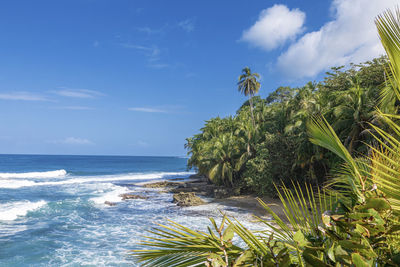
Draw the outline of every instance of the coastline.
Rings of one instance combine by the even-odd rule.
[[[195,174],[185,179],[166,179],[161,181],[157,181],[137,183],[134,185],[146,188],[156,188],[160,189],[160,193],[169,193],[175,195],[182,193],[191,193],[206,201],[202,204],[195,204],[198,205],[217,204],[226,207],[226,210],[232,209],[239,209],[258,217],[268,220],[271,216],[261,205],[258,200],[259,198],[264,202],[281,218],[286,221],[284,213],[282,209],[282,204],[280,200],[269,197],[258,197],[254,195],[244,195],[234,196],[228,192],[226,188],[216,186],[208,182],[206,178]]]

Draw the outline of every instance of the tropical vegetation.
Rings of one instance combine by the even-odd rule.
[[[223,215],[219,225],[213,218],[207,232],[196,231],[173,222],[153,229],[149,238],[141,243],[146,249],[132,252],[143,266],[387,266],[400,266],[400,127],[398,110],[400,95],[400,9],[393,12],[388,10],[376,18],[378,32],[388,57],[381,58],[359,65],[353,65],[350,69],[334,68],[322,83],[309,83],[301,88],[280,87],[266,99],[251,98],[254,105],[254,126],[252,120],[250,103],[245,103],[234,117],[212,119],[208,121],[200,134],[188,139],[187,146],[191,154],[190,163],[216,183],[257,191],[269,193],[268,188],[273,186],[282,203],[284,218],[275,214],[268,204],[260,201],[266,211],[272,216],[272,220],[257,219],[266,227],[263,231],[253,232],[236,220]]]
[[[187,139],[186,146],[190,155],[189,166],[197,169],[199,173],[207,176],[213,183],[231,188],[236,192],[247,193],[252,192],[261,195],[276,195],[273,183],[283,181],[288,183],[291,179],[302,182],[310,182],[315,185],[321,184],[326,180],[327,174],[339,164],[339,158],[329,151],[309,142],[306,123],[313,116],[323,115],[332,126],[341,140],[352,155],[367,152],[369,143],[373,142],[370,124],[381,125],[375,107],[382,106],[396,114],[396,103],[388,100],[382,101],[381,92],[385,86],[389,94],[391,85],[386,77],[385,70],[388,66],[388,57],[382,57],[360,64],[352,64],[348,70],[343,67],[333,68],[326,76],[322,82],[308,82],[305,86],[297,88],[281,87],[277,89],[264,99],[255,95],[260,87],[257,73],[253,73],[246,67],[239,78],[238,89],[249,97],[235,115],[223,118],[217,117],[207,121],[199,134]]]

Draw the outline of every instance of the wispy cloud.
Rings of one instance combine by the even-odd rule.
[[[195,27],[195,20],[194,18],[191,18],[178,22],[178,27],[179,27],[185,31],[189,33],[193,31],[194,31]]]
[[[88,139],[84,138],[71,137],[67,137],[67,138],[60,140],[51,141],[48,143],[60,144],[77,145],[94,145],[94,143]]]
[[[139,112],[154,113],[167,113],[168,111],[163,109],[147,107],[130,107],[132,108],[128,108],[128,110],[133,111]]]
[[[149,67],[151,67],[155,69],[162,69],[171,67],[171,65],[166,63],[151,63],[150,62]]]
[[[161,52],[159,48],[156,46],[155,45],[151,46],[146,46],[133,44],[127,43],[121,43],[121,46],[125,48],[138,50],[139,51],[143,53],[150,61],[158,61]]]
[[[148,34],[149,35],[162,35],[166,33],[170,25],[166,24],[160,28],[152,28],[147,26],[141,27],[136,27],[137,31]]]
[[[5,100],[11,100],[30,101],[50,101],[48,98],[42,95],[37,94],[29,92],[23,91],[13,91],[15,92],[1,93],[0,94],[0,99]]]
[[[184,106],[176,105],[161,105],[159,106],[150,106],[132,107],[128,108],[128,110],[137,112],[154,113],[167,113],[172,114],[181,113],[185,107]]]
[[[142,140],[138,140],[136,144],[137,146],[144,147],[148,147],[149,145],[149,143],[145,141]]]
[[[148,66],[152,68],[158,69],[169,68],[170,64],[162,62],[161,62],[160,58],[161,54],[161,50],[156,46],[155,45],[151,46],[147,46],[139,45],[128,43],[121,43],[120,45],[125,48],[129,49],[133,49],[138,51],[145,55],[146,59],[147,57]]]
[[[81,106],[60,106],[55,108],[57,109],[72,110],[94,110],[94,108],[93,107]]]
[[[99,41],[95,40],[93,43],[93,47],[99,47],[100,43]]]
[[[63,87],[58,90],[55,90],[51,92],[60,96],[76,98],[93,98],[101,96],[104,96],[104,94],[100,92],[92,90],[84,89],[79,89],[67,88]]]

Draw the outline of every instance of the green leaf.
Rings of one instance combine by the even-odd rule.
[[[327,264],[319,259],[318,257],[314,256],[310,250],[305,250],[302,256],[303,256],[304,261],[312,266],[333,267],[332,266],[332,265]]]
[[[332,226],[330,222],[331,221],[331,217],[328,215],[324,213],[322,215],[322,221],[325,226],[330,227]]]
[[[253,257],[254,259],[254,255],[251,250],[247,250],[241,254],[235,261],[233,267],[241,266],[246,262],[250,261]]]
[[[356,267],[368,267],[373,266],[368,263],[368,262],[363,259],[359,253],[353,253],[351,254],[352,260],[353,262]]]
[[[335,245],[334,244],[328,249],[327,254],[331,261],[332,260],[334,262],[336,262],[335,255],[335,251],[334,253],[335,249]]]
[[[370,234],[368,229],[363,226],[359,224],[356,224],[356,231],[362,235],[365,236],[370,237]]]
[[[221,267],[226,265],[225,261],[222,258],[222,257],[214,253],[210,253],[207,258],[207,260],[209,260],[212,264],[213,267],[218,267],[222,266]]]
[[[349,240],[341,240],[337,242],[344,248],[349,249],[366,249],[369,247]]]
[[[305,238],[302,232],[300,230],[296,232],[293,237],[293,240],[297,242],[299,246],[302,246],[303,247],[307,245],[308,243],[308,242]]]
[[[234,236],[234,225],[232,224],[230,224],[225,230],[222,237],[225,242],[231,241]]]
[[[368,198],[366,201],[365,209],[366,208],[372,208],[378,211],[381,211],[390,209],[391,207],[389,203],[386,199],[382,198]]]

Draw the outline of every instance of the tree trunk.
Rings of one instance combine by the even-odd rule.
[[[252,119],[253,128],[255,128],[254,112],[253,111],[252,95],[250,93],[249,98],[250,107]]]

